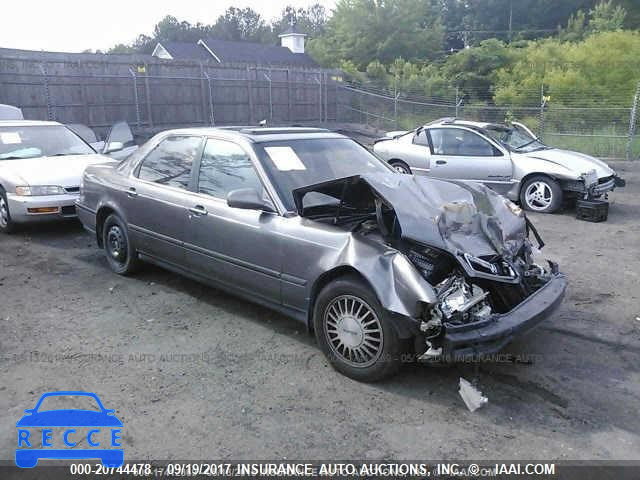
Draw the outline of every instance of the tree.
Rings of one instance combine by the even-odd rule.
[[[602,32],[620,30],[622,29],[626,15],[626,11],[623,7],[614,5],[611,0],[599,2],[589,13],[590,18],[588,28],[589,32]]]
[[[295,24],[299,31],[308,35],[312,38],[318,37],[323,34],[327,20],[327,14],[324,6],[319,4],[315,4],[307,8],[297,8],[290,5],[285,7],[282,12],[280,18],[273,21],[271,27],[274,37],[275,37],[290,27],[291,24]]]
[[[434,59],[441,54],[444,34],[434,0],[339,0],[332,16],[326,24],[324,36],[318,40],[325,45],[314,46],[330,57],[330,64],[337,65],[342,60],[350,60],[362,70],[375,58],[384,64],[389,64],[396,58],[401,57],[411,60],[419,60]]]
[[[216,38],[228,40],[240,40],[260,42],[266,40],[270,40],[271,33],[270,29],[260,14],[248,7],[242,9],[234,7],[229,7],[224,14],[219,17],[212,28],[212,36]]]

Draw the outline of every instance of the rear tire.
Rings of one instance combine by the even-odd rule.
[[[111,269],[116,273],[120,275],[128,275],[136,272],[140,266],[140,261],[137,257],[137,253],[131,242],[125,222],[117,214],[111,214],[106,219],[103,225],[103,244],[108,262]]]
[[[404,162],[400,160],[391,160],[389,163],[394,169],[400,173],[405,174],[411,175],[413,173],[412,172],[409,166]]]
[[[9,208],[6,192],[1,186],[0,189],[0,232],[7,234],[13,233],[16,229],[16,224],[12,221],[10,213]]]
[[[319,294],[315,303],[313,320],[316,339],[325,356],[337,371],[355,380],[366,382],[374,382],[397,373],[401,363],[402,344],[374,293],[361,280],[354,276],[347,276],[335,280],[324,287]]]
[[[545,175],[534,175],[525,181],[520,192],[520,200],[522,207],[528,210],[543,213],[552,213],[558,210],[562,206],[563,198],[563,193],[561,188],[557,181]]]

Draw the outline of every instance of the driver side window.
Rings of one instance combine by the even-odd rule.
[[[239,145],[228,141],[213,139],[208,139],[201,159],[197,188],[198,192],[222,199],[226,198],[228,193],[233,190],[247,188],[252,188],[264,195],[262,184],[253,166],[250,158]]]
[[[497,156],[501,156],[501,152],[479,135],[470,131],[458,128],[436,128],[429,131],[432,143],[434,155],[461,156],[484,157]]]

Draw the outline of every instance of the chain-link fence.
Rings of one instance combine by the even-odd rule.
[[[532,129],[546,143],[556,147],[579,151],[605,159],[640,159],[640,137],[638,133],[640,92],[640,84],[635,96],[612,93],[604,97],[586,97],[573,93],[555,94],[545,91],[543,87],[534,90],[518,92],[518,103],[513,105],[497,105],[490,102],[475,102],[462,94],[459,89],[453,89],[445,95],[429,97],[360,85],[343,85],[338,96],[338,117],[340,121],[365,124],[383,130],[406,130],[443,117],[454,117],[472,120],[501,123],[512,120],[522,122]]]

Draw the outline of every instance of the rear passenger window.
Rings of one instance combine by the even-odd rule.
[[[143,161],[138,173],[138,178],[152,182],[173,187],[187,189],[190,181],[192,166],[200,148],[202,141],[201,137],[187,136],[174,136],[161,141],[147,156]]]
[[[259,193],[263,192],[262,185],[249,157],[239,145],[228,141],[209,139],[205,146],[201,161],[198,183],[198,192],[218,198],[225,199],[230,191],[245,188],[255,188]]]

